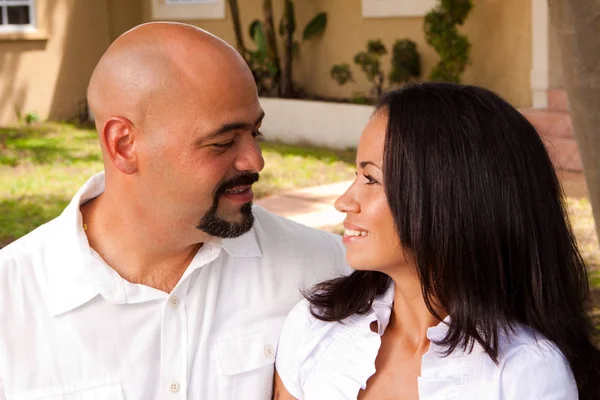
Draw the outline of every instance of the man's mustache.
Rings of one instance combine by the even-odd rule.
[[[215,199],[217,199],[224,194],[226,190],[236,187],[236,186],[251,185],[259,181],[259,177],[260,177],[258,173],[245,173],[236,176],[227,180],[220,184],[215,193]]]

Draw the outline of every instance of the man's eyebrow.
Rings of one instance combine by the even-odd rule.
[[[369,161],[362,161],[359,163],[359,167],[362,169],[366,168],[369,165],[371,165],[375,167],[376,168],[381,170],[381,168],[373,162]]]
[[[203,142],[213,140],[219,136],[235,130],[247,130],[253,128],[261,123],[265,116],[264,110],[263,112],[262,110],[259,116],[253,124],[249,124],[245,122],[233,122],[224,124],[215,131],[205,136],[198,140],[198,142]]]

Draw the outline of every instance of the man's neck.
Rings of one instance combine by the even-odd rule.
[[[90,247],[96,251],[104,261],[124,279],[132,283],[138,283],[158,289],[168,293],[172,291],[191,262],[197,252],[202,246],[202,242],[185,241],[174,232],[166,233],[167,229],[160,229],[154,220],[153,226],[145,226],[137,216],[130,217],[136,213],[128,213],[121,207],[114,207],[110,205],[110,200],[102,194],[81,207],[83,223]]]

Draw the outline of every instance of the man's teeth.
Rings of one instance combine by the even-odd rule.
[[[366,231],[358,231],[347,229],[345,229],[344,235],[347,236],[357,236],[355,237],[362,236],[368,236],[368,232]]]

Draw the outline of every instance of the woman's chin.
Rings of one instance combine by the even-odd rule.
[[[376,266],[372,266],[375,264],[369,262],[368,260],[360,257],[355,257],[357,258],[352,257],[347,254],[346,257],[346,261],[351,268],[355,270],[364,271],[377,271],[379,270]]]

